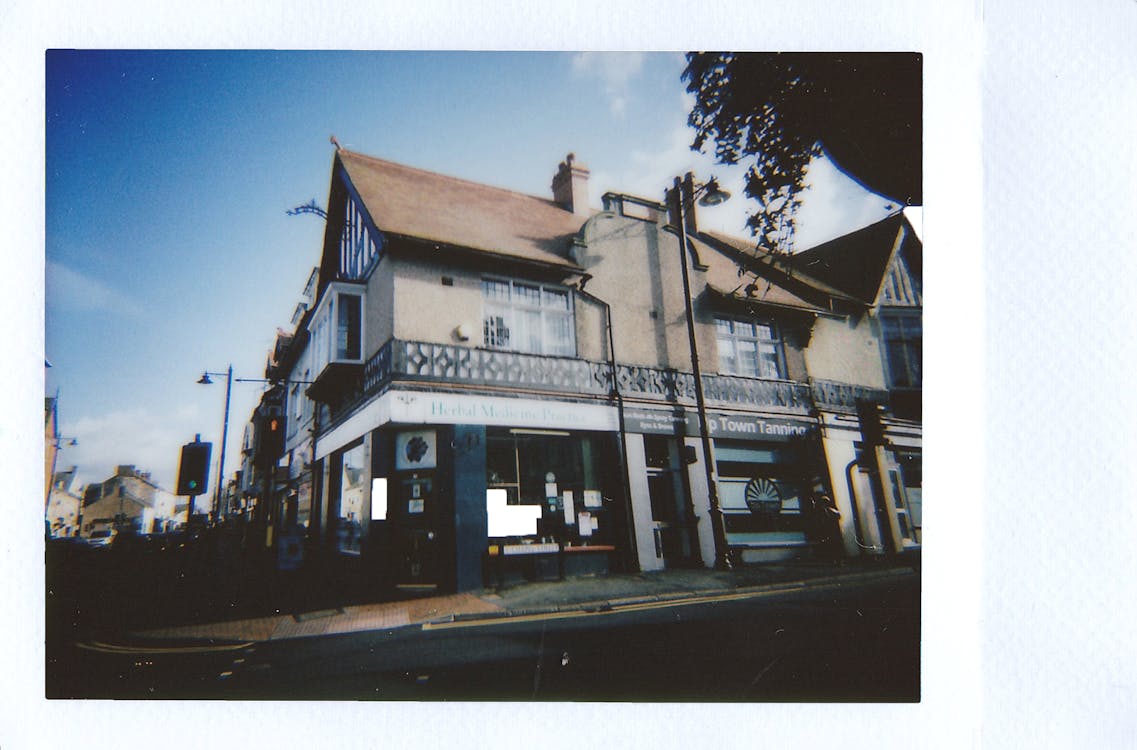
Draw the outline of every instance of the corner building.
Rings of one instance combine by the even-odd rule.
[[[308,536],[359,567],[356,573],[398,585],[462,591],[518,576],[551,578],[578,573],[712,565],[724,555],[742,563],[813,555],[812,502],[820,494],[836,494],[819,399],[880,390],[846,381],[821,390],[810,374],[811,349],[835,343],[814,333],[824,321],[843,321],[865,307],[849,293],[747,250],[747,242],[700,232],[689,210],[610,192],[599,213],[586,207],[588,171],[569,155],[554,174],[551,200],[510,192],[339,150],[334,160],[323,251],[281,362],[287,363],[288,475],[306,489]],[[699,414],[694,365],[701,365],[704,410]],[[682,285],[683,262],[690,268],[690,315]],[[844,508],[843,531],[856,512]],[[689,182],[678,197],[690,203]],[[852,531],[845,549],[857,553]]]
[[[492,577],[543,576],[632,568],[630,522],[602,310],[575,292],[586,273],[571,254],[576,234],[588,216],[585,200],[587,171],[568,158],[556,175],[553,201],[518,194],[339,150],[334,161],[325,240],[311,305],[299,318],[288,381],[307,385],[287,396],[311,400],[311,489],[308,534],[347,558],[357,558],[363,573],[398,585],[460,590],[479,588]],[[305,406],[289,403],[286,413],[306,415]],[[287,449],[303,455],[302,437]]]

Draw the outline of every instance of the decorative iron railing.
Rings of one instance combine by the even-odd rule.
[[[391,339],[366,362],[356,383],[350,384],[330,406],[333,420],[394,381],[504,387],[600,397],[612,395],[610,364],[574,358],[553,357],[442,344]],[[768,380],[721,375],[703,375],[704,395],[709,406],[751,406],[794,414],[811,414],[817,409],[854,411],[857,399],[866,398],[878,403],[888,403],[888,392],[831,381],[814,381],[810,384],[784,380]],[[681,371],[630,365],[616,365],[617,383],[622,396],[664,402],[695,402],[694,375]]]
[[[832,411],[845,411],[852,412],[856,410],[856,404],[858,400],[865,400],[879,404],[889,404],[889,393],[884,390],[826,380],[813,380],[811,383],[812,399],[817,408]]]

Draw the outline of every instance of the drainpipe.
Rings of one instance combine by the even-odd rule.
[[[611,378],[611,395],[616,401],[618,416],[618,439],[621,462],[621,477],[625,501],[628,538],[629,544],[629,554],[635,568],[638,569],[638,548],[635,536],[635,527],[631,496],[630,480],[626,442],[626,429],[623,398],[618,385],[617,369],[611,311],[610,305],[594,295],[585,291],[584,287],[592,276],[586,273],[579,283],[576,291],[584,298],[604,308],[609,350],[609,362]]]
[[[860,502],[856,492],[852,472],[858,465],[858,460],[854,459],[845,467],[845,476],[850,497],[852,504],[855,540],[860,550],[875,549],[875,547],[865,544],[863,533],[860,520]]]

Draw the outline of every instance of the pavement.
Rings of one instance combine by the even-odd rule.
[[[919,576],[919,558],[832,562],[810,561],[744,566],[731,570],[676,570],[647,573],[585,576],[559,581],[528,582],[471,592],[438,596],[416,596],[398,601],[356,602],[290,613],[279,612],[266,616],[145,629],[130,634],[141,641],[167,642],[250,643],[393,629],[414,626],[429,628],[494,619],[557,615],[565,616],[643,606],[744,597]]]

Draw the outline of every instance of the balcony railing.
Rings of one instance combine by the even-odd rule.
[[[878,404],[887,405],[889,401],[889,391],[833,381],[823,380],[812,380],[811,385],[811,397],[817,408],[829,411],[855,412],[857,400],[865,400]]]
[[[510,388],[604,398],[613,395],[610,364],[574,358],[553,357],[441,344],[391,339],[371,357],[353,380],[326,401],[331,424],[393,382],[429,383]],[[768,380],[721,375],[703,375],[704,393],[708,406],[727,407],[755,407],[788,414],[807,415],[820,410],[854,413],[858,399],[888,405],[888,391],[817,379],[808,384],[785,380]],[[690,372],[620,364],[616,369],[620,395],[637,400],[693,404],[695,400],[694,377]]]
[[[542,356],[441,344],[407,341],[392,339],[367,362],[364,369],[364,394],[369,395],[390,380],[462,383],[472,385],[517,387],[537,390],[603,396],[610,393],[610,367],[605,363],[596,363],[580,359]]]

